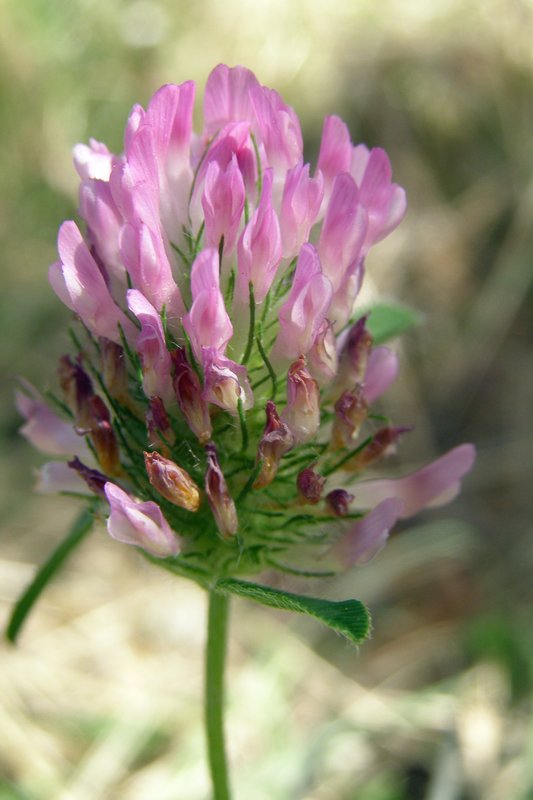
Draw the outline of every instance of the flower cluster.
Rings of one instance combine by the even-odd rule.
[[[271,566],[290,569],[295,552],[317,554],[345,567],[369,560],[383,545],[396,520],[452,498],[474,459],[473,447],[464,444],[415,473],[399,479],[365,478],[363,473],[386,459],[408,428],[395,426],[371,410],[398,374],[397,355],[385,346],[374,346],[367,319],[355,308],[369,251],[401,222],[406,206],[404,190],[392,182],[389,159],[382,149],[352,144],[347,126],[336,116],[326,117],[316,168],[304,162],[301,130],[296,114],[274,90],[264,87],[246,68],[219,66],[209,76],[205,92],[203,130],[197,135],[192,128],[195,88],[192,82],[161,87],[145,109],[135,105],[126,124],[123,154],[116,156],[97,140],[74,148],[74,163],[80,177],[79,212],[84,221],[84,234],[72,220],[62,223],[58,238],[59,260],[50,267],[49,278],[54,291],[82,324],[72,336],[77,352],[60,360],[60,394],[53,409],[28,384],[18,395],[18,408],[27,421],[21,431],[38,449],[63,458],[44,465],[40,488],[92,496],[106,516],[109,535],[198,574],[230,575]]]

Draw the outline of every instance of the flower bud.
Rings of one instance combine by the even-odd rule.
[[[352,494],[343,489],[336,489],[329,492],[326,496],[326,502],[329,508],[334,515],[339,517],[343,517],[347,515],[349,511],[349,505],[354,498]]]
[[[165,458],[156,452],[150,453],[145,451],[144,456],[146,469],[150,483],[160,494],[172,503],[177,506],[193,512],[198,510],[200,502],[199,488],[187,472],[172,461]]]
[[[349,447],[353,445],[359,433],[361,425],[367,417],[368,407],[364,396],[362,384],[357,384],[353,391],[345,390],[334,406],[335,410],[335,417],[333,426],[332,441],[333,447]]]
[[[171,351],[172,360],[174,367],[174,374],[173,385],[181,412],[190,428],[202,444],[207,443],[211,437],[212,429],[207,403],[202,397],[202,388],[198,377],[188,362],[185,352],[181,347]]]
[[[263,488],[269,485],[274,479],[282,456],[294,447],[295,442],[294,437],[287,424],[281,420],[276,408],[275,403],[269,400],[266,404],[266,412],[267,420],[263,434],[258,447],[257,461],[261,463],[261,469],[258,476],[253,485],[255,489]]]
[[[238,529],[238,519],[235,504],[228,490],[226,482],[218,460],[217,452],[214,444],[210,443],[206,445],[207,467],[205,478],[205,489],[208,500],[219,531],[223,538],[228,538],[235,535]]]
[[[105,473],[112,476],[119,475],[122,471],[120,461],[118,444],[110,419],[109,411],[102,400],[98,395],[93,395],[88,401],[89,420],[88,431],[100,464]]]
[[[58,370],[58,374],[60,385],[64,395],[67,405],[74,416],[76,425],[81,428],[90,428],[91,412],[89,402],[94,394],[92,383],[90,378],[79,362],[73,362],[70,357],[65,355],[60,360]]]
[[[355,384],[364,382],[368,360],[372,344],[372,336],[366,327],[367,315],[359,319],[349,330],[340,354],[338,373],[336,384],[339,388],[351,389]]]
[[[79,457],[76,457],[68,462],[68,467],[76,471],[81,478],[86,482],[91,491],[100,496],[105,497],[104,488],[109,479],[102,473],[97,470],[88,467],[80,461]]]
[[[368,445],[356,456],[347,463],[343,468],[355,471],[365,468],[382,458],[392,454],[396,451],[396,445],[400,436],[404,433],[412,430],[411,426],[392,427],[388,426],[378,430]]]
[[[109,339],[105,338],[100,338],[100,352],[102,376],[105,385],[110,395],[119,401],[124,404],[128,404],[129,400],[128,393],[128,376],[126,366],[124,350],[121,346]]]
[[[315,436],[320,424],[320,397],[318,385],[315,379],[311,377],[305,365],[305,358],[302,356],[289,367],[287,382],[287,405],[282,414],[283,421],[287,424],[297,444],[307,442]]]
[[[175,434],[171,424],[161,397],[154,396],[150,398],[148,409],[146,413],[146,423],[148,438],[151,447],[166,451],[166,443],[172,446],[175,442]],[[165,443],[160,439],[159,433],[164,437]]]
[[[312,466],[306,468],[299,473],[297,477],[297,486],[300,497],[304,503],[317,504],[320,500],[323,489],[326,482],[326,479],[314,470]]]

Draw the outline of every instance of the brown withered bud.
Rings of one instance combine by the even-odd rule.
[[[126,404],[129,402],[128,390],[128,379],[125,356],[123,348],[116,343],[106,338],[102,337],[100,340],[100,354],[102,377],[105,385],[110,395],[121,403]]]
[[[76,457],[68,462],[68,466],[79,474],[86,482],[89,488],[96,494],[105,498],[104,486],[110,480],[107,476],[97,470],[88,467],[80,461],[79,457]]]
[[[294,438],[296,444],[304,443],[315,437],[320,424],[320,394],[317,381],[312,377],[306,367],[306,360],[304,356],[300,356],[289,368],[287,378],[287,404],[281,416],[282,420],[287,424]]]
[[[58,369],[59,382],[67,405],[73,414],[76,425],[81,428],[90,428],[91,413],[89,401],[94,395],[92,381],[79,362],[73,362],[69,356],[65,355],[60,358]]]
[[[335,404],[335,416],[333,425],[332,440],[332,444],[335,448],[352,446],[357,438],[362,424],[367,416],[368,410],[368,406],[364,396],[362,385],[357,384],[353,390],[345,390]]]
[[[263,434],[258,447],[257,462],[261,464],[261,469],[253,485],[257,489],[266,487],[274,480],[281,458],[294,447],[294,437],[287,424],[281,420],[274,402],[269,400],[265,406],[267,420]]]
[[[207,458],[207,469],[205,477],[205,491],[220,534],[224,539],[236,535],[238,528],[238,519],[235,504],[230,494],[218,460],[217,452],[214,444],[210,443],[205,447]]]
[[[212,428],[208,410],[208,406],[202,396],[202,387],[197,375],[189,363],[183,348],[176,348],[170,352],[174,369],[173,385],[179,407],[187,423],[202,444],[206,444],[211,436]]]
[[[110,414],[103,400],[97,395],[93,395],[88,402],[88,410],[89,422],[87,429],[97,455],[100,464],[104,472],[112,476],[119,475],[122,471],[117,440],[110,419]]]
[[[146,470],[150,483],[161,495],[175,505],[192,512],[198,511],[200,502],[200,493],[197,485],[186,471],[169,459],[165,458],[156,452],[150,453],[145,451],[144,455]]]
[[[89,428],[93,427],[93,425],[104,421],[109,422],[111,421],[110,413],[105,403],[99,395],[93,395],[88,399],[89,417]]]
[[[146,415],[146,423],[148,438],[151,447],[166,451],[166,443],[173,445],[175,441],[175,434],[173,430],[167,413],[165,407],[161,398],[157,396],[150,397],[149,406]],[[162,441],[161,436],[164,437],[165,442]]]
[[[343,489],[336,489],[329,492],[326,496],[326,502],[329,508],[334,515],[339,517],[343,517],[347,515],[349,511],[349,505],[354,498],[354,495]]]
[[[367,446],[344,466],[345,469],[354,470],[361,470],[372,464],[382,458],[392,454],[396,451],[396,446],[399,439],[402,434],[413,430],[412,426],[403,426],[395,427],[387,426],[377,431]]]
[[[297,487],[301,500],[310,504],[317,504],[320,500],[326,481],[326,479],[314,470],[313,465],[302,470],[297,477]]]
[[[372,345],[372,336],[366,327],[367,315],[358,320],[351,328],[348,333],[340,353],[336,384],[337,389],[351,389],[355,384],[364,382],[367,367],[368,359]]]

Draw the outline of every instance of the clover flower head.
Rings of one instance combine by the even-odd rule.
[[[352,143],[347,126],[336,115],[325,119],[317,165],[305,164],[299,118],[275,91],[261,85],[249,69],[219,65],[208,78],[203,105],[203,129],[193,132],[194,83],[162,86],[144,109],[135,105],[126,124],[123,153],[116,155],[94,140],[74,148],[74,163],[80,177],[79,208],[82,224],[64,221],[58,234],[58,259],[48,270],[52,289],[77,318],[76,353],[60,360],[61,411],[47,406],[34,388],[25,385],[16,400],[25,422],[22,432],[33,445],[58,459],[42,471],[41,487],[90,495],[106,516],[109,535],[191,574],[232,576],[268,567],[298,564],[311,556],[329,559],[341,568],[365,562],[382,547],[396,520],[451,498],[474,461],[473,447],[464,444],[423,469],[398,479],[364,477],[366,468],[379,466],[401,442],[407,427],[379,423],[372,407],[398,375],[398,358],[392,350],[372,341],[372,316],[363,315],[357,304],[369,249],[395,229],[407,209],[404,189],[392,182],[390,161],[383,150]]]

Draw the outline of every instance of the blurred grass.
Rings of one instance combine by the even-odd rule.
[[[415,421],[418,428],[404,447],[404,459],[418,463],[459,442],[473,439],[481,456],[457,503],[407,525],[375,563],[321,589],[332,597],[359,595],[374,612],[375,637],[357,653],[316,625],[235,604],[230,681],[230,745],[235,768],[236,800],[456,800],[524,800],[533,796],[533,734],[530,721],[533,656],[531,625],[532,524],[531,346],[533,59],[533,4],[519,0],[334,2],[268,0],[188,3],[182,1],[6,0],[0,7],[0,370],[0,431],[5,444],[0,465],[3,619],[39,561],[63,535],[76,504],[30,494],[31,470],[41,461],[16,433],[20,423],[12,403],[13,376],[21,372],[40,386],[53,383],[56,358],[67,347],[66,314],[45,281],[59,221],[76,213],[76,177],[71,164],[71,145],[94,136],[119,151],[124,121],[133,102],[145,102],[161,83],[195,78],[200,94],[209,70],[218,62],[244,63],[285,96],[301,116],[309,158],[316,154],[324,114],[337,112],[348,121],[355,140],[388,148],[397,180],[406,187],[411,209],[400,229],[371,256],[365,299],[395,298],[422,310],[427,321],[401,343],[403,374],[388,403],[398,423]],[[86,543],[32,618],[18,650],[3,653],[0,675],[0,800],[62,800],[207,798],[200,719],[202,597],[196,589],[150,571],[100,532]]]

